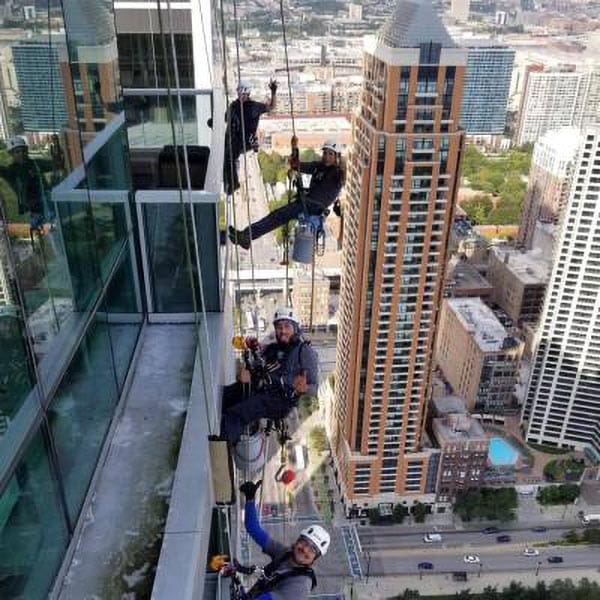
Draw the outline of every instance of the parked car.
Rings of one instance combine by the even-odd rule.
[[[499,533],[499,528],[494,526],[490,526],[483,529],[482,528],[482,533],[487,534],[494,534]]]
[[[465,563],[470,564],[476,564],[480,563],[480,559],[479,556],[475,555],[464,555],[463,559]]]
[[[536,526],[532,528],[533,533],[534,532],[545,532],[547,531],[547,527],[543,526]]]
[[[423,541],[427,543],[441,542],[442,538],[441,534],[435,533],[426,533],[423,538]]]
[[[551,556],[546,560],[550,563],[563,563],[564,561],[563,557],[559,556]]]
[[[500,543],[507,543],[511,541],[511,536],[509,535],[499,535],[498,537],[497,535],[496,541]]]
[[[429,562],[422,562],[418,564],[418,569],[425,570],[432,570],[434,567],[433,563]]]
[[[523,552],[524,557],[525,556],[532,557],[537,556],[539,555],[539,551],[537,549],[533,548],[526,547]]]

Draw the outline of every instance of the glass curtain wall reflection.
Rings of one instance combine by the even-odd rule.
[[[26,15],[16,2],[6,4],[0,40],[0,101],[3,118],[0,140],[0,598],[46,598],[71,537],[127,375],[145,314],[139,287],[126,129],[120,87],[113,5],[109,0],[50,0]]]

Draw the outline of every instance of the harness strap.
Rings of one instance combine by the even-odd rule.
[[[252,600],[263,594],[269,592],[277,588],[280,583],[292,577],[297,577],[301,576],[310,578],[311,582],[311,591],[316,587],[317,583],[316,576],[312,568],[299,566],[293,567],[286,571],[277,573],[276,570],[286,561],[291,557],[292,551],[288,551],[273,559],[263,570],[263,574],[256,582],[248,592],[247,599]]]

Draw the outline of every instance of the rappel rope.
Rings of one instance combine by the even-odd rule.
[[[198,304],[192,264],[192,254],[189,241],[189,228],[185,202],[183,196],[183,185],[176,134],[170,71],[166,68],[167,109],[174,149],[179,197],[181,209],[184,234],[184,242],[189,280],[191,291],[195,325],[194,330],[198,347],[210,348],[204,298],[202,272],[199,257],[199,252],[191,194],[191,181],[183,128],[183,114],[180,107],[180,122],[182,139],[184,148],[185,170],[195,248],[198,285],[202,304],[202,313],[206,340],[205,344],[201,344]],[[210,354],[207,361],[200,360],[203,373],[203,383],[206,415],[209,432],[212,433],[209,400],[208,378],[205,372],[206,362],[210,363]],[[178,98],[181,106],[181,97],[179,88],[178,67],[177,58],[175,52],[175,43],[172,24],[171,1],[167,0],[167,4],[171,33],[171,43],[173,50],[173,62],[176,84],[178,88]],[[163,24],[162,15],[161,0],[157,0],[157,13],[162,49],[162,55],[165,65],[169,65],[167,50],[165,41],[166,35]]]
[[[287,38],[283,0],[280,0],[279,3],[283,42],[284,44],[284,55],[289,99],[292,128],[292,155],[294,152],[294,142],[297,144],[293,98],[289,62]],[[289,222],[285,224],[284,237],[284,259],[286,271],[284,289],[285,300],[286,304],[291,306],[291,298],[289,282],[289,264],[290,260],[289,247],[290,228]],[[291,201],[292,191],[292,178],[288,176],[287,189],[287,201],[289,206]],[[296,145],[295,151],[298,150]]]
[[[243,155],[244,180],[245,186],[245,196],[248,222],[249,242],[249,248],[251,269],[252,287],[254,296],[255,308],[255,314],[259,303],[258,294],[255,281],[255,268],[253,242],[251,225],[252,221],[251,216],[249,194],[249,190],[248,167],[247,163],[246,130],[245,118],[242,104],[240,101],[240,112],[242,133]],[[238,84],[241,80],[241,66],[240,53],[239,30],[239,25],[237,13],[237,0],[233,0],[234,22],[235,25],[234,34],[236,53]],[[257,339],[259,336],[258,318],[255,318],[255,328]],[[256,314],[252,316],[256,317]]]

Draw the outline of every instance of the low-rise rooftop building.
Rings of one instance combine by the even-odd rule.
[[[545,291],[549,280],[551,267],[551,257],[538,249],[524,252],[507,247],[496,247],[491,250],[487,275],[493,286],[493,301],[502,308],[515,323],[520,324],[537,321],[541,312]]]
[[[513,392],[516,380],[519,361],[523,350],[523,343],[509,334],[489,307],[484,304],[480,298],[446,298],[443,303],[436,346],[436,361],[454,392],[464,397],[469,410],[497,414],[501,414],[514,404]]]

